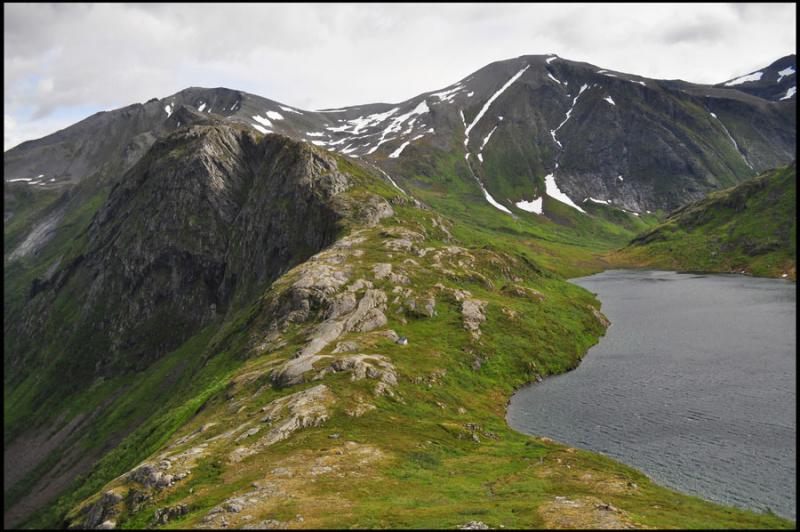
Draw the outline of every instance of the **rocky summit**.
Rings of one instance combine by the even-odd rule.
[[[4,526],[35,528],[299,528],[790,527],[795,524],[777,516],[724,507],[660,487],[641,473],[605,457],[510,430],[504,418],[507,399],[521,385],[573,369],[609,325],[595,296],[565,279],[643,258],[634,250],[670,239],[675,227],[709,236],[703,248],[758,257],[751,273],[794,277],[794,254],[765,255],[795,240],[794,193],[796,57],[788,56],[759,71],[714,85],[651,79],[546,54],[528,55],[490,64],[451,85],[398,103],[309,111],[229,88],[189,88],[167,97],[96,114],[48,137],[23,143],[4,153],[4,423]],[[712,271],[748,267],[726,260],[702,260]],[[752,222],[772,205],[769,225]]]

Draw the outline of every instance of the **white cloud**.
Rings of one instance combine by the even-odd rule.
[[[56,112],[71,107],[113,108],[171,94],[189,86],[224,86],[244,90],[305,109],[332,108],[378,101],[399,102],[422,92],[444,87],[493,61],[522,55],[554,52],[563,57],[593,63],[601,67],[661,78],[679,78],[697,82],[720,82],[763,66],[795,49],[795,5],[660,4],[223,4],[4,4],[4,99],[7,112],[32,133]]]

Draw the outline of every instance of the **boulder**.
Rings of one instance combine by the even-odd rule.
[[[464,328],[469,331],[473,339],[477,339],[481,336],[480,326],[486,319],[484,312],[486,302],[475,299],[464,299],[462,303],[462,315]]]

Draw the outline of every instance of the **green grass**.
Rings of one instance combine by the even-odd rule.
[[[592,312],[600,303],[587,291],[563,280],[605,268],[602,256],[657,221],[656,216],[639,218],[603,206],[588,206],[589,217],[549,199],[544,206],[550,218],[517,211],[515,219],[486,204],[475,182],[465,178],[463,160],[440,161],[435,174],[422,164],[418,175],[401,183],[434,210],[430,212],[393,200],[395,216],[362,233],[361,256],[348,258],[352,279],[367,278],[389,295],[387,327],[410,339],[404,347],[385,339],[353,332],[341,338],[362,342],[365,352],[382,354],[392,361],[400,378],[393,396],[373,397],[374,379],[352,380],[347,372],[328,375],[323,381],[337,398],[323,426],[304,429],[237,464],[226,461],[229,453],[241,443],[221,439],[182,482],[157,493],[135,513],[126,505],[115,518],[120,528],[150,527],[154,509],[181,503],[189,505],[189,513],[165,527],[192,527],[226,498],[249,491],[252,482],[263,480],[275,466],[295,464],[296,468],[344,447],[346,440],[381,451],[381,459],[360,468],[341,463],[345,477],[305,477],[284,486],[292,496],[266,503],[254,518],[290,521],[300,513],[305,527],[378,527],[451,528],[474,519],[505,528],[536,528],[548,524],[539,509],[557,497],[597,497],[624,510],[632,523],[656,527],[741,528],[789,528],[795,524],[772,515],[727,508],[657,486],[640,473],[608,458],[517,433],[505,423],[505,404],[516,389],[534,378],[572,370],[605,330]],[[204,328],[175,350],[139,372],[129,372],[58,397],[58,403],[34,401],[48,380],[36,380],[36,371],[19,384],[4,387],[6,428],[21,427],[24,419],[50,420],[99,410],[103,414],[67,443],[99,456],[92,470],[76,480],[57,500],[22,523],[25,528],[56,527],[71,523],[107,489],[130,490],[130,483],[117,477],[205,424],[216,423],[202,439],[218,435],[257,418],[263,405],[321,381],[280,389],[269,386],[269,371],[304,345],[310,324],[295,324],[282,333],[286,343],[263,352],[254,348],[263,340],[271,322],[270,306],[299,275],[293,268],[251,304]],[[437,315],[427,318],[405,312],[394,300],[392,283],[374,278],[370,270],[376,262],[388,262],[409,275],[417,296],[435,294]],[[464,248],[463,263],[446,258],[436,265],[432,255],[388,251],[384,243],[398,225],[426,236],[418,245],[441,251],[452,245]],[[487,303],[480,341],[472,340],[462,324],[461,304],[452,296],[432,288],[436,283],[462,290]],[[371,193],[395,200],[398,192],[383,179],[340,157],[340,170],[349,173],[356,184],[347,194],[358,203]],[[32,488],[41,474],[38,470],[5,494],[6,509]],[[362,398],[377,407],[357,418],[345,412]],[[542,297],[521,297],[508,290],[515,285],[538,291]],[[61,300],[65,317],[79,301]],[[360,228],[352,219],[344,221],[343,233]],[[479,443],[473,440],[468,424],[479,426]],[[182,451],[203,440],[198,439],[175,448]],[[624,488],[629,481],[638,485],[636,490]],[[321,353],[330,354],[335,342]]]
[[[618,266],[650,267],[709,272],[744,272],[759,276],[796,278],[796,172],[794,164],[764,174],[730,189],[712,193],[705,199],[675,211],[661,224],[640,235],[623,249],[609,256],[610,261]]]

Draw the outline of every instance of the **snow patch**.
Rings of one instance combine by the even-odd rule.
[[[478,152],[477,157],[482,164],[483,162],[483,158],[481,153],[479,153]]]
[[[786,95],[783,97],[779,99],[781,100],[785,100],[791,98],[796,92],[796,86],[793,86],[788,89]]]
[[[268,118],[274,120],[283,120],[284,118],[280,113],[273,111],[270,110],[265,113]]]
[[[795,71],[794,67],[790,66],[778,72],[779,78],[778,76],[777,82],[779,83],[782,79],[783,77],[787,77],[791,75],[795,74],[796,71]]]
[[[580,212],[585,213],[585,211],[577,205],[564,193],[558,188],[553,173],[546,175],[545,178],[546,192],[548,196],[569,206],[574,208]]]
[[[548,71],[547,75],[551,80],[561,85],[562,83],[551,74]]]
[[[384,138],[382,137],[379,141],[377,145],[370,149],[367,153],[368,155],[374,153],[382,144],[390,141],[395,139],[397,137]]]
[[[391,133],[395,133],[400,131],[402,125],[406,120],[414,115],[424,114],[430,112],[425,99],[412,110],[404,114],[394,118],[391,123],[382,133],[377,145],[367,153],[370,154],[377,150],[378,147],[383,143],[387,142],[392,139],[387,139],[386,136]]]
[[[319,137],[324,136],[327,134],[323,132],[308,132],[307,131],[306,136],[311,137]]]
[[[617,179],[621,181],[624,181],[623,177],[620,175],[618,175]]]
[[[202,112],[205,109],[206,105],[206,104],[201,102],[201,104],[198,108],[198,111]]]
[[[749,82],[758,81],[762,78],[763,72],[759,71],[743,76],[734,79],[723,84],[726,86],[733,86],[738,85]]]
[[[170,105],[169,104],[165,106],[164,109],[168,116],[168,118],[170,117],[172,113],[172,109]]]
[[[257,124],[251,124],[253,127],[259,131],[264,134],[269,133],[270,131],[263,127]]]
[[[280,105],[279,106],[280,109],[286,111],[284,112],[289,112],[298,114],[302,115],[303,113],[295,109],[288,107]]]
[[[35,178],[17,178],[13,179],[7,180],[7,182],[18,182],[20,181],[29,182],[31,181]]]
[[[557,140],[556,135],[557,131],[560,130],[563,125],[570,119],[572,111],[573,111],[580,96],[585,90],[589,88],[588,84],[583,84],[580,89],[578,95],[577,94],[573,100],[571,108],[567,111],[565,119],[561,122],[557,128],[549,131],[554,141],[559,147],[559,148],[563,148],[562,144]]]
[[[398,158],[402,152],[410,143],[410,141],[405,141],[402,145],[389,155],[389,158]]]
[[[597,204],[610,205],[610,201],[608,200],[602,200],[589,197],[588,200],[592,202]]]
[[[610,95],[603,98],[603,99],[612,105],[616,105],[614,101],[613,100]]]
[[[530,65],[527,65],[520,70],[513,76],[497,91],[489,98],[473,121],[465,130],[465,139],[464,144],[467,145],[470,131],[478,122],[487,111],[491,104],[510,86],[518,79],[521,77],[524,72],[528,69]]]
[[[474,91],[471,91],[467,93],[467,97],[472,97],[474,95]]]
[[[543,210],[542,208],[543,202],[543,198],[539,197],[531,201],[527,201],[523,200],[515,203],[516,206],[522,210],[533,213],[538,214],[543,214]]]
[[[377,125],[384,121],[399,110],[399,106],[382,113],[376,113],[363,117],[361,116],[351,120],[348,120],[346,124],[342,126],[325,128],[331,131],[338,132],[348,131],[354,134],[358,134],[364,128]]]
[[[443,101],[451,102],[453,98],[457,92],[463,89],[459,82],[454,88],[430,94],[430,96],[437,97],[441,103]]]
[[[546,63],[549,64],[556,59],[557,59],[557,56],[553,56],[546,59]]]
[[[487,134],[485,138],[484,138],[480,147],[480,151],[482,151],[494,132],[497,128],[497,126],[494,126],[492,130]]]
[[[262,117],[258,115],[253,115],[252,118],[256,121],[264,126],[269,128],[273,126],[269,119]]]
[[[551,137],[552,137],[554,141],[559,147],[559,148],[563,148],[562,144],[558,140],[556,137],[556,130],[550,130]]]
[[[732,143],[734,147],[741,156],[749,168],[753,169],[753,168],[749,161],[744,154],[739,148],[738,144],[722,121],[713,113],[710,113],[719,123],[727,136]]]
[[[491,196],[483,185],[479,180],[478,182],[481,189],[484,194],[485,198],[491,205],[500,210],[509,214],[513,214],[509,209],[504,206],[500,204]]]

